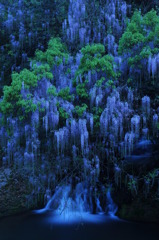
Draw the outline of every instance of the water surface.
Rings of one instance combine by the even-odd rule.
[[[120,220],[111,216],[86,214],[82,215],[76,219],[75,215],[69,219],[58,216],[51,211],[41,214],[30,213],[6,218],[0,219],[0,240],[121,240],[158,240],[158,226],[153,224],[134,223]]]

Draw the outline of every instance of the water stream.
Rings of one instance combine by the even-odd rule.
[[[116,219],[118,218],[114,215],[117,211],[117,207],[115,203],[113,201],[111,196],[111,192],[110,187],[107,191],[105,201],[106,201],[106,205],[102,208],[101,203],[99,197],[94,197],[95,201],[95,207],[96,205],[95,213],[97,214],[92,214],[93,210],[93,198],[90,194],[86,188],[84,188],[82,183],[79,183],[74,190],[71,189],[71,185],[59,187],[43,209],[37,210],[33,212],[36,214],[44,214],[48,212],[52,215],[51,216],[49,221],[52,222],[61,224],[62,223],[68,224],[76,222],[96,222],[101,221],[101,219],[100,215],[102,215],[106,214],[112,218]]]

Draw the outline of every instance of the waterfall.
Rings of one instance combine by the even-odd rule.
[[[35,213],[39,213],[40,214],[49,211],[53,212],[59,219],[59,221],[63,220],[67,221],[71,220],[75,218],[79,219],[85,218],[85,216],[91,214],[93,206],[92,205],[93,203],[91,197],[92,197],[91,192],[90,190],[90,192],[85,188],[83,183],[78,183],[73,191],[71,185],[64,185],[57,187],[52,197],[50,199],[50,190],[46,190],[46,198],[48,199],[48,203],[46,204],[45,208],[40,210],[36,210]],[[110,188],[109,188],[105,197],[106,207],[107,211],[106,212],[109,216],[114,218],[118,208],[117,207],[113,201],[111,196],[111,192]],[[102,213],[104,214],[105,212],[102,207],[102,205],[99,197],[97,196],[95,197],[96,209],[96,213]]]
[[[55,213],[57,217],[60,217],[60,221],[62,220],[68,221],[77,218],[82,218],[82,215],[88,212],[88,208],[89,210],[86,194],[87,196],[87,190],[82,187],[84,186],[80,183],[76,186],[75,190],[72,190],[71,185],[65,185],[58,187],[54,194],[50,199],[46,205],[44,209],[38,210],[34,212],[37,213],[44,213],[48,211],[53,211],[53,213]]]
[[[109,188],[107,192],[107,210],[109,215],[114,218],[116,213],[118,209],[118,208],[114,202],[113,201],[111,195],[111,189]]]

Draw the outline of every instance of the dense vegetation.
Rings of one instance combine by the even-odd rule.
[[[54,0],[56,1],[48,0],[36,1],[31,0],[25,1],[12,1],[8,0],[6,1],[1,1],[0,6],[0,30],[1,48],[0,52],[1,56],[0,61],[1,94],[3,85],[10,84],[11,80],[10,75],[12,71],[19,71],[25,67],[28,67],[28,58],[33,57],[36,49],[45,49],[49,40],[51,36],[61,36],[62,23],[67,16],[68,2],[64,1]]]
[[[1,52],[0,65],[2,97],[0,103],[0,168],[5,172],[9,167],[8,182],[1,188],[5,192],[7,187],[14,192],[14,188],[10,188],[11,180],[15,177],[18,182],[23,182],[23,187],[16,185],[16,191],[21,192],[22,198],[27,199],[27,205],[23,208],[33,208],[44,205],[56,190],[56,186],[69,183],[74,190],[79,182],[88,190],[92,213],[100,211],[106,207],[105,195],[111,184],[113,197],[118,206],[120,216],[125,217],[129,208],[131,219],[158,220],[159,184],[159,165],[158,161],[159,129],[159,24],[158,1],[151,1],[145,6],[144,1],[99,1],[82,0],[78,1],[35,1],[12,1],[7,1],[1,1],[0,8],[0,26]],[[150,207],[150,212],[142,218],[142,214],[146,207]],[[98,200],[101,205],[101,209],[97,205]],[[135,216],[137,207],[139,213]]]
[[[122,36],[119,42],[119,54],[122,54],[125,60],[128,65],[129,70],[129,74],[127,77],[129,81],[135,88],[136,84],[140,85],[142,93],[147,94],[153,91],[154,97],[158,98],[157,92],[159,88],[158,83],[158,75],[156,74],[157,68],[156,69],[157,63],[155,59],[159,51],[159,40],[158,42],[159,36],[159,19],[155,11],[151,10],[143,16],[141,14],[138,10],[135,12],[127,26],[126,30]],[[143,88],[144,85],[144,90]]]

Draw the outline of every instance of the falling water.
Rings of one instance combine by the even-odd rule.
[[[107,205],[108,213],[111,217],[115,218],[115,215],[118,209],[118,208],[114,202],[113,201],[112,197],[111,196],[111,192],[110,187],[107,192]]]

